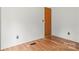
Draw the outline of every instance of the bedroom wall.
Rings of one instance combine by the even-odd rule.
[[[43,38],[44,37],[43,32],[43,25],[42,21],[43,17],[43,8],[32,7],[28,8],[30,7],[23,8],[25,7],[2,7],[1,10],[1,17],[2,15],[1,20],[2,20],[1,24],[2,22],[1,27],[1,31],[2,29],[1,34],[1,46],[2,50],[4,48],[6,48],[16,45],[27,42],[41,38]]]
[[[55,7],[57,8],[52,8],[52,21],[53,19],[52,24],[52,35],[54,35],[68,39],[74,41],[79,42],[79,8],[77,7]],[[68,35],[68,32],[70,32],[70,35]]]
[[[0,8],[0,50],[1,48],[1,6]]]

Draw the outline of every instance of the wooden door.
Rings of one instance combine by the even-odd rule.
[[[45,7],[44,9],[45,13],[45,37],[51,37],[51,8],[49,8]]]

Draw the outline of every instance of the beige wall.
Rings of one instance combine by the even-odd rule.
[[[0,8],[0,50],[1,48],[1,6]]]
[[[61,37],[66,38],[73,41],[79,42],[79,35],[78,37],[79,33],[79,8],[77,7],[57,7],[59,8],[55,7],[57,8],[52,8],[52,12],[53,10],[52,15],[53,16],[52,19],[53,19],[52,24],[53,22],[52,27],[52,35],[55,35]],[[69,35],[66,33],[70,32],[72,34]]]
[[[43,17],[43,8],[38,7],[40,8],[38,8],[34,7],[36,8],[32,7],[28,8],[30,7],[23,8],[25,7],[18,7],[20,8],[16,7],[15,8],[13,7],[5,7],[7,8],[3,7],[1,9],[2,14],[0,15],[2,16],[1,19],[2,20],[1,29],[2,30],[1,33],[1,47],[2,49],[5,48],[13,46],[19,44],[34,40],[41,38],[43,38],[44,37],[43,32],[43,25],[42,21]],[[19,39],[16,38],[18,34],[19,38]]]

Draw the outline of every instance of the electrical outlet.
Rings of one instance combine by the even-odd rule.
[[[19,36],[17,34],[16,39],[19,39]]]
[[[70,35],[70,32],[68,32],[67,35]]]

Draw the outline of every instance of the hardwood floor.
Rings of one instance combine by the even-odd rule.
[[[19,45],[9,48],[7,48],[1,51],[79,51],[79,43],[68,40],[54,36],[50,37],[52,38],[48,38],[40,39],[30,42]]]

